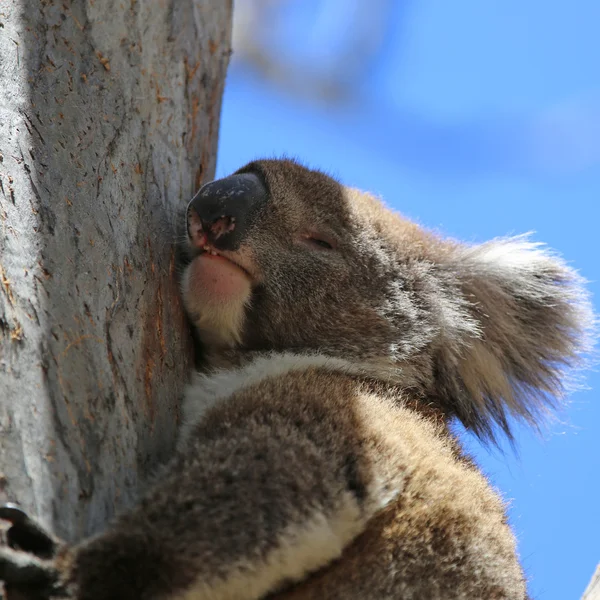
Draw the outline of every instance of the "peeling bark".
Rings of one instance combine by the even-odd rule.
[[[113,1],[5,0],[0,11],[0,499],[15,501],[68,541],[98,530],[111,515],[134,502],[139,486],[172,451],[176,432],[179,400],[191,365],[192,343],[179,299],[173,244],[175,216],[202,181],[213,176],[222,89],[230,51],[231,1],[199,0]]]

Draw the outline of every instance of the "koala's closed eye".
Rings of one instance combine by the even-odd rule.
[[[320,250],[335,250],[337,246],[334,240],[329,237],[322,234],[306,234],[300,239],[303,243],[315,249]]]

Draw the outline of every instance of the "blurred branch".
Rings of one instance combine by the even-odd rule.
[[[364,76],[368,74],[380,55],[391,21],[390,15],[393,4],[391,0],[261,0],[239,0],[235,6],[233,36],[234,60],[250,66],[264,78],[292,94],[319,101],[338,102],[351,96]],[[295,19],[299,14],[294,12],[301,5],[309,20],[301,28]]]

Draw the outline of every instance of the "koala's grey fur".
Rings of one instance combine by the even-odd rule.
[[[223,254],[243,266],[249,275],[248,292],[227,305],[211,305],[193,283],[193,265],[199,252],[191,247],[183,282],[184,301],[206,347],[207,370],[197,377],[186,398],[186,421],[177,453],[156,485],[134,510],[122,516],[102,534],[73,547],[64,547],[50,563],[32,558],[47,589],[46,596],[65,594],[80,600],[257,600],[526,599],[526,587],[501,499],[470,460],[463,455],[448,426],[455,418],[484,439],[492,439],[498,427],[510,436],[509,420],[515,416],[537,424],[546,407],[562,395],[563,369],[577,363],[593,320],[580,278],[557,257],[523,237],[498,240],[474,247],[443,239],[392,213],[371,195],[344,187],[328,176],[286,159],[253,162],[240,171],[257,173],[268,189],[269,198],[238,251]],[[5,550],[4,577],[23,555]],[[305,243],[307,235],[329,240],[332,250]]]

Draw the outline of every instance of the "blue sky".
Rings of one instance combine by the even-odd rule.
[[[475,0],[422,0],[418,2],[392,1],[383,50],[358,78],[355,95],[342,105],[312,103],[274,88],[244,64],[234,62],[229,74],[222,115],[218,175],[225,175],[253,158],[288,154],[328,171],[346,183],[382,194],[388,204],[424,225],[471,242],[502,235],[533,231],[536,238],[557,249],[589,280],[597,312],[600,293],[600,127],[600,1],[580,0],[575,3],[510,0],[492,3]],[[579,599],[600,558],[600,375],[594,371],[585,377],[589,390],[574,394],[568,407],[541,437],[522,428],[517,431],[519,454],[486,450],[468,438],[468,447],[511,504],[510,513],[533,598],[541,600]],[[319,27],[312,27],[316,0],[290,1],[287,26],[269,42],[300,65],[327,66],[334,60],[336,48],[353,35],[348,13],[358,0],[331,0],[320,16]]]

